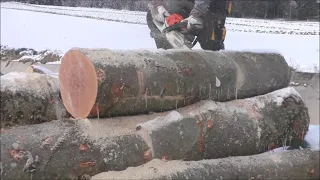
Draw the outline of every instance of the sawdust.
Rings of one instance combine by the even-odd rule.
[[[178,112],[176,111],[172,111],[166,116],[160,116],[152,120],[146,122],[142,124],[138,124],[142,127],[150,130],[150,132],[155,131],[170,124],[174,122],[177,122],[183,120],[183,116]]]
[[[154,159],[148,163],[140,166],[138,167],[130,167],[125,170],[125,173],[116,171],[112,171],[101,173],[96,175],[91,178],[92,180],[113,179],[145,179],[147,176],[149,180],[150,179],[151,179],[163,176],[175,174],[185,171],[188,168],[196,167],[196,165],[198,165],[193,162],[185,163],[181,163],[181,161],[165,161],[158,159]]]
[[[160,114],[154,114],[150,115],[145,115],[117,117],[102,119],[83,119],[75,120],[76,124],[77,130],[78,135],[88,139],[92,141],[95,145],[100,146],[102,150],[111,145],[114,145],[114,143],[111,139],[114,137],[133,134],[137,134],[136,128],[137,124],[145,122],[158,116]]]

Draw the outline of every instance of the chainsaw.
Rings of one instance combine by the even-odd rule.
[[[178,49],[191,49],[196,45],[197,41],[197,39],[193,36],[189,36],[185,34],[187,27],[187,21],[183,21],[184,18],[181,15],[177,14],[173,14],[171,15],[166,17],[164,23],[158,22],[160,21],[153,20],[154,23],[162,34],[165,34],[167,40],[171,45],[173,48]]]

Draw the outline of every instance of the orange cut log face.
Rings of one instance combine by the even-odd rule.
[[[86,118],[89,114],[95,103],[97,95],[98,87],[97,75],[94,67],[91,61],[84,54],[79,51],[72,49],[67,52],[62,59],[59,72],[60,90],[63,103],[67,111],[75,118]]]

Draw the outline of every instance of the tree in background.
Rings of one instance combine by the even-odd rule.
[[[231,17],[246,18],[278,19],[293,20],[319,20],[319,8],[320,0],[233,0],[233,9],[231,13]],[[48,5],[79,7],[87,7],[106,8],[127,10],[138,11],[147,11],[147,4],[149,0],[3,0],[5,1],[12,1],[35,4]]]
[[[298,19],[305,20],[311,19],[315,19],[315,18],[319,19],[319,1],[317,0],[296,0],[297,4],[297,13]]]

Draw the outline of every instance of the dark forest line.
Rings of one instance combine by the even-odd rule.
[[[320,0],[233,0],[233,8],[231,13],[231,17],[245,18],[274,19],[297,20],[319,20],[319,10]],[[134,11],[147,11],[147,4],[149,0],[3,0],[7,2],[10,1],[28,3],[42,5],[68,6],[75,7],[90,7],[101,8],[122,9]]]

